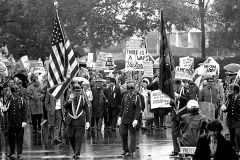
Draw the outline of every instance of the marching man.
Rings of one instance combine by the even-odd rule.
[[[83,94],[81,86],[78,84],[74,84],[73,89],[74,98],[70,98],[70,100],[66,103],[64,107],[66,111],[67,116],[65,121],[66,125],[67,135],[74,152],[73,158],[76,159],[80,159],[80,152],[82,143],[84,138],[85,130],[89,128],[90,124],[89,123],[90,119],[89,110],[86,98]]]
[[[122,138],[123,144],[123,151],[124,151],[122,155],[129,156],[133,156],[134,151],[135,153],[136,145],[136,127],[138,123],[142,123],[140,122],[138,122],[141,110],[141,100],[139,94],[138,96],[134,89],[135,87],[134,82],[133,80],[129,80],[127,83],[127,89],[128,91],[123,97],[120,112],[118,120],[118,124],[120,125],[120,134]],[[128,131],[130,134],[130,146],[128,146]]]
[[[21,158],[23,143],[23,137],[24,129],[23,129],[27,124],[27,110],[25,102],[19,95],[20,91],[19,87],[15,85],[12,85],[10,89],[12,94],[10,98],[8,100],[6,104],[6,106],[4,106],[1,108],[3,112],[7,112],[8,114],[8,139],[9,143],[10,151],[7,155],[7,157],[12,157],[15,152],[15,141],[17,145],[17,158],[19,159]]]

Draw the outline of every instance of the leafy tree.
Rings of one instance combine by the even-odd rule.
[[[92,53],[96,53],[96,50],[107,47],[115,43],[123,40],[134,35],[145,36],[149,31],[158,29],[159,25],[158,11],[162,8],[168,30],[170,31],[173,24],[180,30],[184,30],[191,22],[188,16],[187,12],[183,11],[186,5],[177,0],[109,0],[59,0],[59,14],[62,25],[70,40],[75,51],[82,55],[84,52],[84,48],[88,47]],[[18,58],[26,54],[33,58],[42,58],[48,56],[51,51],[51,35],[55,14],[55,10],[53,4],[53,0],[11,0],[13,1],[2,0],[0,3],[0,11],[4,16],[0,21],[1,33],[0,43],[7,44],[10,51],[16,58]]]
[[[218,48],[221,50],[233,50],[239,48],[240,46],[239,41],[240,43],[240,1],[235,0],[231,1],[219,0],[215,0],[211,7],[212,8],[210,16],[208,18],[208,22],[213,31],[211,34],[212,35],[210,41],[211,42],[210,47],[214,48]]]

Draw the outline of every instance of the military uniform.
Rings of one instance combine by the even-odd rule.
[[[227,125],[229,129],[230,135],[230,139],[233,146],[237,145],[236,146],[236,149],[239,153],[240,149],[240,95],[235,96],[237,97],[233,96],[229,97],[229,100],[227,106],[227,111],[226,109],[227,115]]]
[[[22,128],[22,124],[23,122],[27,123],[27,108],[24,100],[20,96],[16,97],[16,99],[12,96],[9,100],[6,105],[8,109],[7,111],[8,115],[8,138],[10,149],[10,154],[14,154],[15,152],[15,140],[17,143],[17,154],[20,155],[21,155],[22,151],[23,141],[23,136],[24,129]]]
[[[128,152],[132,153],[135,152],[136,146],[136,129],[132,124],[134,120],[139,120],[139,118],[141,110],[141,100],[139,96],[134,92],[129,91],[129,92],[124,95],[122,101],[119,117],[121,117],[120,134],[122,138],[123,142],[123,148],[124,152]],[[128,146],[128,130],[130,133],[130,149]],[[137,122],[140,123],[142,122]]]
[[[64,107],[66,111],[67,116],[65,121],[67,133],[67,135],[69,138],[69,140],[74,152],[74,156],[80,156],[80,152],[82,143],[84,138],[85,130],[85,123],[90,121],[90,117],[88,105],[86,100],[85,96],[81,95],[77,97],[66,103]]]

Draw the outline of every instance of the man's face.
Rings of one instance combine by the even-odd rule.
[[[14,81],[12,80],[10,80],[8,84],[9,88],[10,87],[14,85]]]
[[[234,95],[236,93],[234,91],[234,87],[232,86],[230,86],[229,89],[229,95]]]
[[[16,91],[12,93],[14,96],[19,96],[19,91]]]
[[[102,82],[96,82],[96,85],[98,88],[102,86]]]
[[[110,78],[106,78],[106,83],[109,84],[110,82]]]
[[[140,89],[139,85],[135,85],[135,91],[138,92],[140,91]]]
[[[27,71],[25,70],[23,71],[22,72],[23,75],[27,75]]]
[[[144,83],[142,84],[143,88],[147,88],[147,83]]]
[[[112,88],[115,84],[114,82],[110,82],[109,84]]]
[[[212,87],[213,85],[213,81],[209,81],[207,82],[209,87]]]
[[[76,98],[77,97],[83,94],[82,89],[80,90],[74,90],[74,94]]]
[[[211,131],[209,132],[210,134],[213,138],[213,139],[217,139],[217,137],[219,133],[218,131]]]

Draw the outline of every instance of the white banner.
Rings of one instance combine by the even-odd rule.
[[[195,73],[203,76],[208,76],[219,75],[219,68],[220,68],[218,63],[211,57],[210,57],[197,69],[197,73]]]
[[[48,79],[47,78],[47,72],[43,72],[45,73],[39,75],[38,78],[38,80],[40,84],[41,89],[42,89],[47,86]]]
[[[162,108],[167,108],[171,107],[170,104],[170,98],[168,97],[159,90],[154,90],[156,91],[152,91],[151,94],[151,109]]]
[[[185,68],[177,66],[176,65],[175,72],[175,78],[187,80],[193,80],[194,70],[189,68]]]
[[[143,61],[143,65],[144,73],[143,77],[148,77],[152,78],[153,76],[153,62],[151,61]]]
[[[38,75],[45,74],[45,72],[46,72],[44,67],[34,67],[33,69],[33,73],[34,75]]]
[[[29,73],[30,69],[30,63],[27,55],[24,56],[20,58],[20,59],[25,70],[26,69]]]
[[[183,58],[179,58],[179,67],[185,68],[189,68],[194,69],[194,58],[186,57],[181,57]]]
[[[125,66],[125,70],[132,70],[139,71],[143,71],[143,61],[147,61],[149,60],[149,56],[148,55],[147,50],[146,48],[140,49],[128,49],[127,47],[126,52],[126,57]]]
[[[99,54],[96,61],[95,68],[98,69],[103,69],[105,66],[107,59],[108,53],[103,52],[99,52]]]

